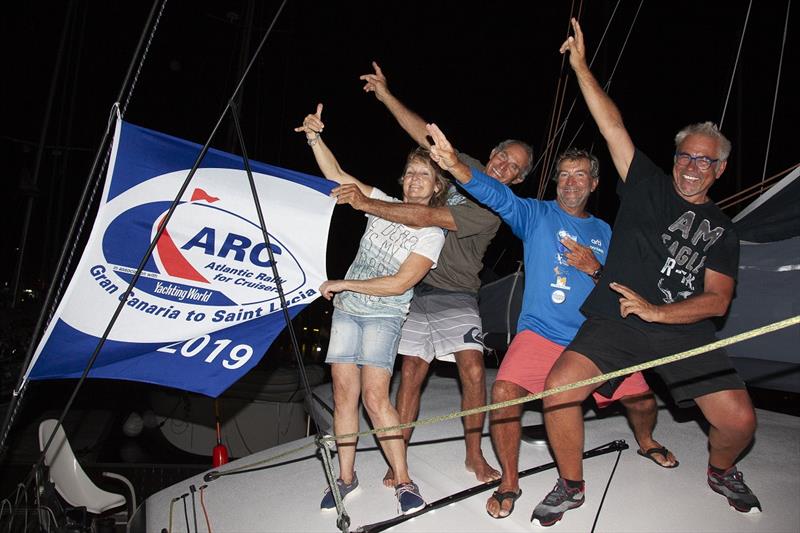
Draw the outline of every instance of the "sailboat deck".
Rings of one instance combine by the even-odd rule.
[[[585,460],[586,504],[570,512],[551,530],[566,532],[592,531],[603,532],[787,532],[800,530],[800,418],[758,409],[759,425],[754,445],[739,464],[747,483],[759,497],[765,512],[744,515],[733,510],[722,497],[712,492],[706,483],[706,438],[702,422],[683,411],[672,412],[662,405],[655,436],[678,455],[681,465],[674,469],[663,469],[637,455],[635,442],[622,414],[598,418],[589,410],[586,423],[586,450],[622,438],[632,445],[618,456],[616,452]],[[335,511],[321,512],[318,505],[326,484],[321,461],[310,438],[272,448],[226,465],[221,471],[252,464],[263,468],[253,472],[222,477],[209,483],[202,493],[212,530],[222,532],[308,531],[337,531]],[[464,470],[464,440],[459,419],[417,428],[408,453],[410,472],[429,503],[477,484],[474,475]],[[545,528],[530,523],[531,510],[553,486],[557,473],[552,469],[521,479],[522,494],[511,517],[497,521],[486,514],[484,505],[492,489],[400,524],[392,531],[514,531]],[[360,490],[345,501],[352,529],[397,516],[394,493],[380,482],[387,467],[373,438],[361,438],[357,459]],[[202,474],[161,491],[147,500],[146,518],[148,531],[159,531],[169,525],[170,501],[204,484]],[[422,397],[422,418],[445,414],[460,408],[456,380],[432,375]],[[520,470],[553,461],[545,445],[522,442]],[[188,527],[181,499],[173,504],[171,533],[193,529],[191,498],[187,498]],[[526,410],[523,425],[540,424],[540,413]],[[497,464],[487,435],[482,445],[490,463]],[[270,463],[260,463],[306,444],[311,446]],[[329,384],[315,390],[322,399],[331,405]],[[196,503],[198,526],[202,531],[205,520],[198,496]]]

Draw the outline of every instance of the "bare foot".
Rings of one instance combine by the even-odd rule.
[[[467,471],[475,473],[476,477],[480,482],[485,483],[497,480],[501,478],[501,473],[489,465],[482,456],[477,460],[469,460],[465,461],[465,464]]]
[[[640,455],[651,460],[660,466],[666,468],[673,468],[679,465],[679,462],[671,451],[668,450],[656,441],[653,441],[653,445],[645,449],[640,448],[637,452]]]
[[[487,501],[486,506],[487,513],[494,518],[504,518],[510,515],[513,510],[515,502],[521,495],[521,491],[519,488],[515,489],[507,488],[501,485],[496,492],[492,494]]]
[[[389,467],[383,479],[383,483],[386,487],[394,489],[395,487],[395,482],[393,470],[391,467]]]

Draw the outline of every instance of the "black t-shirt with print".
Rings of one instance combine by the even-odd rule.
[[[609,251],[602,278],[581,309],[586,315],[598,315],[612,319],[630,320],[644,327],[713,332],[713,323],[708,319],[689,325],[671,325],[647,323],[635,316],[622,319],[619,310],[619,294],[609,288],[609,282],[618,282],[631,288],[650,302],[657,305],[678,302],[704,291],[704,276],[706,268],[736,279],[739,257],[739,241],[730,219],[711,201],[698,205],[687,202],[674,189],[673,178],[655,165],[645,154],[636,149],[626,180],[618,182],[617,192],[621,202],[614,226]]]

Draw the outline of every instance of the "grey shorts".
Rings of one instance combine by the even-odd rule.
[[[452,362],[456,361],[453,353],[464,350],[475,350],[483,352],[481,320],[478,311],[477,299],[475,294],[442,290],[421,283],[415,290],[408,316],[403,326],[398,352],[403,355],[416,356],[430,363],[434,358]]]
[[[697,334],[638,327],[629,323],[600,317],[590,316],[584,323],[567,349],[582,354],[594,362],[603,373],[607,373],[696,348],[717,341],[712,334]],[[663,379],[676,403],[682,407],[692,406],[694,398],[723,390],[744,389],[745,385],[733,367],[724,349],[716,349],[702,354],[653,368]],[[602,385],[597,389],[600,394],[610,397],[623,378],[617,378]]]

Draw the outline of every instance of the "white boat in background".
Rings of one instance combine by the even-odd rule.
[[[553,530],[565,532],[773,532],[800,531],[800,418],[758,409],[759,427],[755,442],[739,464],[747,482],[762,501],[764,513],[738,514],[706,484],[707,461],[705,423],[694,411],[678,410],[673,412],[662,405],[655,437],[675,452],[681,463],[677,469],[663,469],[635,454],[636,446],[624,417],[618,413],[598,418],[591,410],[587,413],[586,450],[624,438],[632,448],[585,460],[586,503],[579,509],[568,512]],[[338,531],[336,512],[320,512],[319,503],[326,485],[323,465],[311,436],[248,456],[217,469],[221,474],[238,468],[249,472],[222,476],[206,483],[203,473],[160,491],[143,502],[131,524],[132,531],[285,532]],[[551,469],[521,479],[523,494],[510,518],[495,520],[485,512],[485,502],[493,490],[488,484],[481,492],[445,507],[428,512],[395,526],[392,531],[468,532],[529,530],[531,509],[549,492],[558,474]],[[417,427],[408,454],[411,475],[429,503],[476,485],[475,476],[464,469],[463,430],[459,419]],[[360,438],[356,465],[361,489],[345,502],[352,530],[398,516],[394,492],[381,484],[387,466],[373,438]],[[460,399],[456,378],[431,375],[422,397],[420,419],[458,411]],[[522,442],[520,470],[552,462],[547,446],[540,443]],[[331,392],[329,384],[316,387],[315,394],[326,407],[319,410],[323,420],[330,420]],[[525,426],[541,424],[541,414],[527,409],[522,421]],[[482,444],[490,462],[497,464],[487,435]],[[203,493],[202,506],[198,495],[192,507],[191,486]],[[488,382],[492,384],[495,372],[489,369]],[[361,430],[369,428],[362,418]]]

